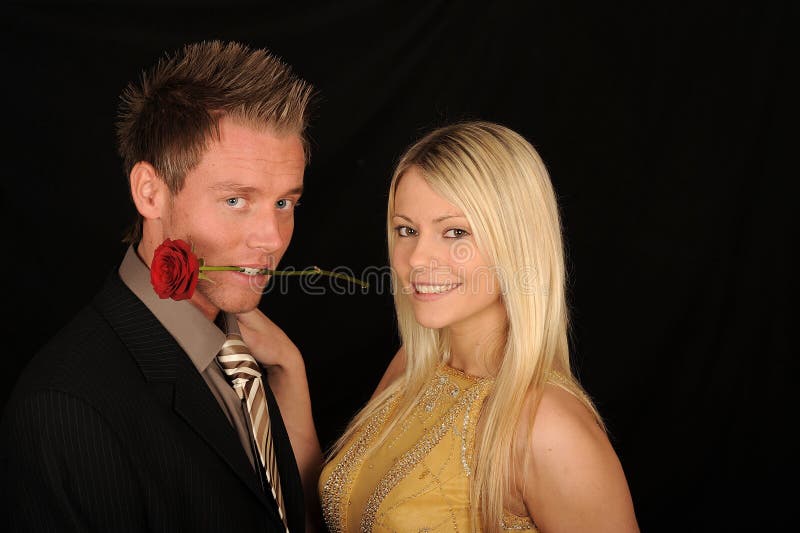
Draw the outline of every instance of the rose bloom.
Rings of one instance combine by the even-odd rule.
[[[197,285],[199,276],[199,261],[187,243],[181,240],[166,239],[155,251],[151,267],[151,282],[157,295],[162,299],[171,298],[178,301],[191,298]]]

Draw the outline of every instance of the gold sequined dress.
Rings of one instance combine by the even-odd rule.
[[[367,450],[394,412],[398,398],[391,399],[356,432],[353,437],[325,467],[320,478],[319,488],[325,521],[331,532],[469,532],[469,482],[472,475],[475,431],[479,412],[493,384],[493,379],[470,376],[443,364],[424,390],[421,400],[404,420],[399,421],[382,446],[368,454]],[[536,532],[535,527],[530,519],[505,512],[502,529]]]

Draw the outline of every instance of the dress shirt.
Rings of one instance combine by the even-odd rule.
[[[170,299],[162,299],[156,294],[150,281],[150,270],[137,253],[134,246],[130,246],[119,268],[119,274],[122,280],[153,314],[187,354],[204,380],[231,424],[235,428],[242,446],[255,470],[255,464],[251,446],[251,438],[248,431],[241,405],[241,401],[225,376],[216,358],[226,338],[226,333],[240,333],[235,316],[225,313],[219,318],[225,331],[211,321],[196,307],[187,300],[177,301]]]

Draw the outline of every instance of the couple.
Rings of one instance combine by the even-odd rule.
[[[569,370],[564,260],[556,202],[547,172],[535,150],[521,136],[501,126],[475,121],[432,131],[405,152],[391,180],[388,209],[389,248],[402,344],[366,406],[357,414],[324,462],[313,422],[304,362],[293,342],[257,308],[267,276],[236,272],[207,272],[188,300],[161,299],[152,288],[150,264],[165,239],[184,239],[207,264],[274,269],[289,244],[309,150],[304,138],[311,87],[268,52],[216,41],[191,45],[158,63],[124,93],[117,135],[139,220],[129,235],[129,251],[94,300],[30,361],[3,413],[0,456],[5,531],[304,531],[326,527],[332,531],[637,531],[636,519],[624,474],[595,408]]]

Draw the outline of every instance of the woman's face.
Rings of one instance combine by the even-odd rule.
[[[396,288],[407,296],[412,304],[416,319],[420,325],[430,328],[451,328],[456,334],[461,330],[473,334],[494,329],[506,316],[495,271],[480,254],[473,238],[472,230],[462,211],[435,192],[424,179],[418,167],[412,167],[403,174],[397,185],[392,223],[395,233],[395,243],[392,252],[392,264],[397,273],[400,286]]]

